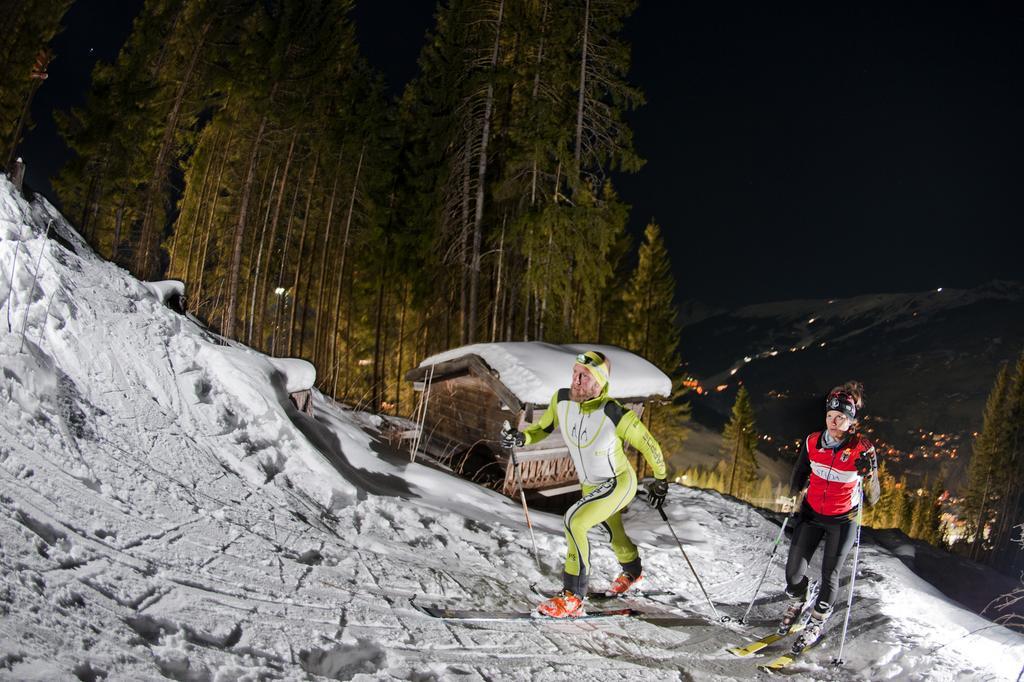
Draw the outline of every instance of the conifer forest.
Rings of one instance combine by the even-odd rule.
[[[60,133],[74,156],[53,182],[65,212],[98,250],[142,279],[180,279],[186,283],[188,310],[220,333],[273,355],[306,358],[318,368],[318,389],[331,396],[386,412],[409,412],[411,391],[401,375],[430,352],[479,341],[584,339],[630,347],[669,372],[677,365],[671,275],[656,224],[639,244],[625,232],[628,208],[617,198],[610,174],[640,167],[623,114],[643,102],[642,93],[626,79],[629,48],[619,35],[636,2],[630,0],[441,2],[419,58],[419,76],[395,99],[359,53],[348,0],[262,2],[147,0],[115,62],[97,64],[87,104],[59,117]],[[43,37],[56,31],[67,2],[26,4],[2,68],[20,72]],[[12,153],[18,122],[12,115],[38,83],[10,77],[3,93],[5,153]]]

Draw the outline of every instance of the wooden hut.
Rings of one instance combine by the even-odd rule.
[[[599,350],[611,359],[610,395],[641,415],[648,400],[668,397],[672,387],[668,377],[644,359],[617,347],[590,345],[556,345],[536,342],[473,344],[428,358],[405,375],[421,395],[414,418],[418,427],[407,434],[414,455],[423,454],[482,484],[494,487],[511,496],[518,492],[510,455],[497,441],[505,419],[522,431],[542,415],[556,389],[569,385],[576,354],[592,349]],[[531,495],[554,496],[578,490],[577,473],[558,429],[541,442],[516,450],[524,489]]]

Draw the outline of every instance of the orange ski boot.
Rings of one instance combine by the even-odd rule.
[[[643,578],[643,573],[635,577],[624,571],[614,580],[610,588],[605,592],[605,596],[610,597],[617,597],[622,595],[637,583]]]
[[[566,589],[549,599],[541,603],[537,608],[537,612],[542,615],[555,618],[575,618],[585,615],[582,599]]]

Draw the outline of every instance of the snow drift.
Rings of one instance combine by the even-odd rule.
[[[16,679],[360,679],[739,679],[756,677],[754,661],[730,658],[723,650],[750,637],[740,628],[712,625],[669,628],[622,618],[575,622],[448,623],[421,615],[411,602],[523,609],[561,582],[561,519],[537,513],[540,566],[535,565],[516,503],[390,451],[374,437],[377,417],[348,411],[315,393],[315,418],[296,411],[287,398],[290,388],[313,382],[309,372],[216,337],[163,305],[164,287],[149,287],[91,253],[71,227],[42,199],[28,204],[0,179],[0,361],[0,549],[0,677]],[[801,660],[795,672],[813,679],[1006,679],[1016,676],[1024,659],[1024,639],[953,605],[881,546],[864,548],[844,670],[828,667],[842,608],[824,645]],[[719,608],[736,616],[744,610],[778,527],[748,508],[710,493],[676,488],[666,509]],[[641,546],[650,590],[663,590],[661,609],[704,612],[708,609],[660,518],[636,504],[626,514],[627,527]],[[781,610],[781,568],[775,563],[753,616],[774,618]],[[594,586],[613,578],[616,565],[609,549],[596,537]]]

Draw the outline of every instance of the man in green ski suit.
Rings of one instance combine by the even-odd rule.
[[[523,432],[510,429],[502,430],[501,441],[507,447],[529,445],[544,439],[558,427],[575,465],[584,496],[568,510],[563,519],[568,546],[563,578],[563,591],[538,606],[540,614],[560,618],[584,615],[583,602],[586,596],[591,562],[587,532],[602,522],[611,535],[611,546],[622,568],[622,573],[614,582],[608,594],[621,594],[642,577],[642,567],[638,549],[625,532],[620,513],[633,499],[637,490],[637,477],[624,452],[623,442],[627,442],[644,455],[656,478],[647,486],[650,504],[660,509],[667,493],[666,466],[660,447],[636,414],[608,396],[610,362],[601,352],[589,351],[576,356],[571,388],[557,390],[542,417]]]

